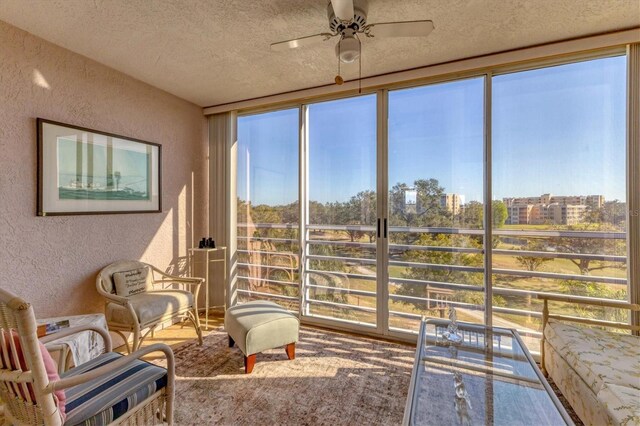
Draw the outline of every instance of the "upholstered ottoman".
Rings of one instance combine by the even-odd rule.
[[[256,354],[268,349],[286,346],[286,352],[290,360],[295,359],[295,344],[298,340],[299,328],[299,322],[298,318],[274,302],[264,301],[253,301],[229,308],[225,314],[225,326],[229,339],[229,347],[233,347],[235,342],[244,354],[245,373],[251,373],[256,361]]]

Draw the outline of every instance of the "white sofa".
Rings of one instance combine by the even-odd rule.
[[[546,300],[543,315],[544,330],[541,349],[543,371],[547,373],[556,384],[581,420],[588,425],[640,425],[640,337],[566,322],[576,319],[559,315],[549,315],[548,311],[547,300],[564,301],[572,303],[593,303],[578,298],[563,296],[548,296],[544,295],[539,297]],[[610,301],[618,307],[639,310],[640,306],[621,302]],[[592,325],[605,325],[602,321],[582,320]],[[624,324],[619,324],[615,327],[638,328]]]

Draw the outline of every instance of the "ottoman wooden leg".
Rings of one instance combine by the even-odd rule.
[[[247,374],[251,373],[254,367],[256,360],[256,354],[251,354],[253,355],[245,356],[244,358],[245,370],[245,374]]]
[[[229,334],[228,336],[228,342],[229,348],[232,348],[234,346],[235,342],[231,336]]]
[[[295,343],[291,343],[286,346],[286,352],[289,360],[291,360],[295,359]]]

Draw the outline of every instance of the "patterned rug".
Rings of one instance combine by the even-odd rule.
[[[227,334],[220,328],[205,336],[203,346],[198,346],[194,339],[174,349],[176,361],[176,382],[175,425],[184,425],[352,425],[357,424],[396,425],[401,424],[416,347],[307,327],[300,329],[300,340],[296,347],[296,360],[289,361],[283,348],[267,351],[259,355],[252,374],[244,375],[243,355],[237,347],[228,348]],[[551,384],[563,404],[577,425],[582,424],[552,382]]]
[[[238,348],[228,348],[227,335],[221,330],[213,331],[205,337],[203,347],[191,341],[175,349],[176,377],[175,424],[180,425],[220,424],[225,425],[345,425],[364,424],[393,425],[401,423],[414,359],[415,347],[381,341],[318,329],[301,328],[300,341],[296,346],[296,360],[289,361],[283,348],[259,354],[252,374],[244,375],[243,355]]]

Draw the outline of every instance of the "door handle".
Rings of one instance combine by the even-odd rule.
[[[387,224],[388,219],[386,217],[384,220],[384,238],[388,238],[388,222]]]
[[[377,220],[377,238],[381,238],[381,220],[379,217]]]

